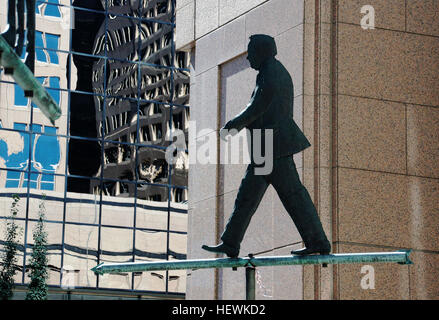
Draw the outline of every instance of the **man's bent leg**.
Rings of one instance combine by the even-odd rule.
[[[275,188],[283,204],[296,226],[305,244],[306,248],[320,250],[324,253],[329,253],[330,249],[330,244],[327,238],[318,215],[316,209],[308,192],[300,180],[292,157],[286,157],[284,158],[276,159],[271,182]]]
[[[254,175],[254,170],[253,166],[249,165],[239,188],[238,194],[235,203],[234,209],[230,217],[223,233],[221,239],[226,245],[236,249],[239,253],[240,243],[242,242],[243,238],[251,219],[264,195],[267,188],[268,184],[264,176],[260,175]]]

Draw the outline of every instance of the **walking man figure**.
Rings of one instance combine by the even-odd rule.
[[[222,243],[216,246],[203,245],[202,248],[210,252],[221,253],[233,258],[239,255],[240,245],[251,219],[270,184],[274,187],[304,242],[305,248],[290,252],[297,255],[304,255],[316,253],[329,254],[331,247],[323,229],[315,207],[307,190],[300,181],[293,158],[293,154],[300,152],[311,145],[293,119],[293,109],[294,91],[291,76],[283,65],[275,57],[278,51],[274,40],[271,36],[257,34],[250,37],[247,58],[252,68],[259,71],[256,81],[256,86],[249,103],[245,109],[226,124],[220,131],[222,138],[228,134],[228,130],[235,129],[239,131],[244,128],[252,129],[273,129],[273,168],[270,174],[262,175],[255,174],[255,170],[258,166],[252,158],[240,186],[233,211],[221,237]],[[266,149],[262,144],[261,149]]]

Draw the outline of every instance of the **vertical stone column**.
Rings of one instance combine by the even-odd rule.
[[[333,188],[336,172],[334,166],[336,160],[334,156],[334,110],[333,106],[335,93],[332,86],[333,82],[332,74],[334,49],[333,44],[335,40],[333,36],[332,11],[332,2],[327,0],[311,0],[305,2],[304,45],[304,96],[303,105],[304,131],[311,143],[312,147],[304,151],[303,160],[304,173],[303,180],[311,195],[315,204],[325,231],[333,246],[333,252],[337,252],[337,246],[334,241],[336,228],[332,227],[336,224],[334,213],[335,195]],[[304,266],[304,299],[333,299],[333,274],[336,270],[334,266],[330,265],[326,269],[319,266]]]
[[[437,249],[438,223],[438,176],[437,172],[439,119],[437,108],[439,101],[439,82],[436,76],[439,64],[438,37],[438,22],[433,17],[439,13],[437,2],[394,0],[389,1],[315,0],[305,1],[304,66],[304,129],[313,146],[304,153],[304,180],[315,202],[325,229],[332,240],[334,252],[390,251],[412,247],[414,266],[374,265],[374,288],[362,288],[361,281],[365,274],[362,265],[341,265],[326,269],[308,266],[304,268],[304,299],[436,299],[439,285],[436,265],[438,261]],[[366,14],[374,14],[374,29],[365,29],[362,20]]]

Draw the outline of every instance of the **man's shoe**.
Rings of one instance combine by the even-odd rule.
[[[231,258],[235,258],[238,257],[239,253],[239,250],[233,248],[223,243],[220,244],[216,246],[211,246],[203,245],[202,248],[203,249],[210,252],[219,253],[223,253],[227,255],[227,256]]]
[[[316,253],[318,253],[322,255],[328,255],[330,251],[331,250],[324,249],[306,248],[301,248],[303,249],[295,250],[291,251],[291,254],[294,255],[308,255]]]
[[[323,243],[316,245],[310,246],[309,248],[307,247],[297,250],[295,250],[291,251],[291,254],[296,255],[308,255],[316,253],[318,253],[321,255],[327,255],[330,253],[331,249],[329,242],[325,242],[327,243]]]

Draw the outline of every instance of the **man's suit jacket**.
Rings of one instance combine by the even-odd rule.
[[[226,124],[224,128],[229,130],[234,128],[239,131],[244,128],[253,129],[273,129],[273,154],[275,159],[297,153],[309,147],[310,143],[293,119],[294,92],[293,83],[290,75],[286,69],[279,61],[272,57],[263,62],[256,79],[256,87],[253,93],[250,101],[245,109]]]

